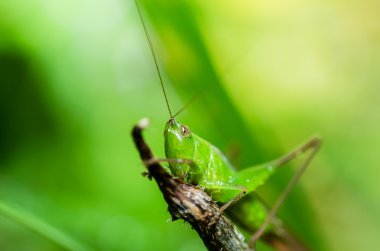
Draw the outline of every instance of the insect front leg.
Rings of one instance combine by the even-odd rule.
[[[165,158],[163,159],[157,159],[157,161],[161,163],[163,162],[175,164],[186,164],[190,167],[184,172],[179,172],[177,169],[179,168],[171,168],[172,174],[173,175],[177,175],[178,177],[179,178],[185,181],[186,181],[187,176],[190,174],[196,174],[199,172],[199,168],[198,167],[194,161],[190,159],[170,158]]]

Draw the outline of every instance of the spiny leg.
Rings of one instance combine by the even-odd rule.
[[[294,175],[287,185],[284,190],[275,203],[273,207],[269,212],[263,224],[262,225],[251,238],[251,245],[254,247],[255,242],[262,236],[266,228],[271,222],[275,216],[279,208],[282,204],[292,189],[298,181],[308,166],[320,147],[321,143],[321,139],[315,137],[306,142],[305,144],[286,155],[279,159],[274,161],[271,163],[274,167],[283,165],[287,163],[295,158],[302,153],[307,152],[305,151],[311,150],[310,154],[307,158],[303,163],[299,169]]]
[[[222,202],[226,202],[225,203],[219,210],[220,213],[223,213],[227,208],[235,203],[241,199],[246,193],[247,189],[243,186],[239,186],[224,182],[218,182],[218,184],[214,184],[213,182],[208,182],[201,184],[201,187],[205,189],[210,196],[216,201]],[[233,198],[231,199],[228,198]]]
[[[149,165],[153,163],[154,162],[163,163],[161,162],[174,163],[180,163],[192,165],[195,165],[195,162],[193,160],[189,159],[179,159],[169,158],[165,158],[159,159],[153,158],[147,161],[144,161],[144,164]]]
[[[169,158],[166,158],[162,159],[157,159],[158,162],[163,163],[161,162],[173,163],[184,164],[188,164],[193,167],[196,165],[194,161],[190,159],[181,159]]]
[[[242,198],[246,193],[247,189],[245,187],[241,187],[242,191],[235,197],[223,205],[219,210],[220,214],[221,214],[229,207],[234,204]]]
[[[157,159],[153,160],[156,161],[160,163],[164,162],[169,163],[184,164],[188,164],[190,168],[194,169],[193,170],[193,171],[197,171],[198,168],[196,164],[193,160],[189,159],[173,158],[163,158],[161,159]],[[184,173],[182,177],[179,178],[183,178],[187,176],[189,170],[185,173]]]
[[[147,161],[144,161],[144,163],[147,167],[148,166],[153,163],[160,163],[164,162],[171,163],[176,163],[187,164],[191,167],[195,169],[196,169],[196,165],[194,161],[189,159],[177,159],[167,158],[159,159],[153,158]],[[152,178],[149,172],[142,172],[142,176],[144,177],[148,177],[150,179]]]

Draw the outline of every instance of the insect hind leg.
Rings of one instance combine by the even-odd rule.
[[[303,145],[282,157],[276,160],[271,163],[275,168],[283,165],[287,163],[295,158],[301,154],[309,150],[311,151],[306,159],[288,183],[284,190],[277,200],[272,208],[269,212],[265,220],[265,221],[251,238],[251,245],[254,246],[255,242],[263,235],[266,228],[271,222],[275,216],[279,208],[282,204],[302,175],[309,165],[311,161],[319,149],[321,145],[321,141],[318,137],[314,137],[308,141]]]

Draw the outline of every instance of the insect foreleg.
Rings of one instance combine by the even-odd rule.
[[[190,159],[179,159],[169,158],[165,158],[163,159],[157,159],[157,161],[161,163],[164,162],[170,163],[185,164],[189,164],[191,167],[196,168],[196,165],[194,161]]]
[[[283,165],[290,161],[296,157],[300,154],[305,152],[311,149],[310,155],[309,155],[289,182],[284,190],[275,203],[273,207],[269,212],[264,222],[256,232],[251,238],[251,243],[253,247],[254,244],[263,234],[266,228],[270,223],[275,216],[279,208],[286,198],[291,190],[295,185],[306,169],[320,147],[321,143],[321,139],[314,137],[307,142],[303,145],[281,158],[272,162],[273,167],[278,167]]]
[[[182,173],[178,175],[177,173],[177,176],[182,179],[185,180],[187,176],[190,172],[192,174],[196,174],[199,172],[199,168],[194,161],[190,159],[172,158],[165,158],[163,159],[157,159],[158,162],[162,163],[162,162],[178,164],[185,164],[189,165],[189,169]],[[175,175],[173,172],[172,175]]]

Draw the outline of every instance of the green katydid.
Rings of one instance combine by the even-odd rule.
[[[185,182],[202,187],[213,199],[222,205],[220,211],[225,212],[242,228],[252,234],[251,241],[252,246],[261,237],[265,237],[265,241],[278,250],[308,250],[300,243],[276,221],[276,212],[307,167],[319,148],[321,142],[318,137],[314,137],[298,148],[278,159],[261,165],[245,168],[240,171],[236,170],[227,158],[217,147],[190,131],[188,127],[179,123],[175,119],[179,112],[173,115],[169,103],[156,58],[137,0],[135,0],[138,11],[154,60],[170,117],[166,125],[164,134],[166,158],[160,161],[169,162],[169,169],[172,175],[181,179]],[[262,185],[282,166],[306,151],[311,152],[286,187],[270,210],[256,195],[252,194],[258,187]]]

